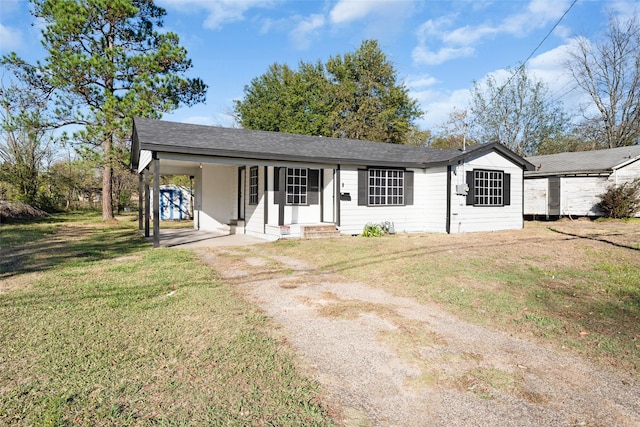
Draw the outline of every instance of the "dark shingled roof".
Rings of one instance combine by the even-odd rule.
[[[589,151],[559,153],[550,155],[534,156],[525,159],[535,166],[535,170],[526,173],[527,176],[532,176],[597,173],[610,173],[619,166],[634,160],[640,160],[640,145],[631,146],[608,149]]]
[[[136,167],[139,160],[139,150],[262,160],[287,161],[297,161],[310,163],[347,164],[378,166],[393,166],[425,168],[439,164],[451,164],[471,156],[496,149],[523,167],[531,166],[521,158],[499,144],[488,144],[470,147],[465,153],[458,149],[445,150],[357,140],[319,137],[282,133],[189,124],[139,118],[134,118],[132,149],[132,165]]]

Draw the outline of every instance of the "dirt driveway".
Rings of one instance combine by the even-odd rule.
[[[244,296],[257,305],[273,320],[278,329],[276,333],[297,351],[304,365],[325,390],[329,407],[335,411],[338,421],[347,426],[640,426],[640,384],[637,380],[608,371],[566,353],[497,331],[469,324],[449,314],[436,305],[420,304],[409,298],[398,297],[364,283],[353,282],[335,274],[325,274],[295,259],[269,255],[258,245],[245,248],[220,248],[198,249],[201,256]]]

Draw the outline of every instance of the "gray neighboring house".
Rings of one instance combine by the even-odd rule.
[[[631,181],[640,177],[640,145],[591,151],[569,152],[550,155],[536,156],[526,158],[536,169],[524,172],[525,199],[524,212],[525,216],[552,218],[564,216],[601,216],[602,212],[596,207],[599,200],[597,196],[605,192],[609,186]]]
[[[287,237],[305,237],[307,230],[323,226],[346,235],[360,234],[367,223],[392,222],[397,232],[431,232],[454,233],[523,228],[523,171],[534,166],[498,143],[473,146],[466,150],[443,150],[355,140],[317,137],[271,132],[197,125],[147,119],[134,118],[132,141],[132,167],[139,173],[140,199],[140,227],[144,223],[145,234],[149,237],[149,220],[153,219],[154,244],[159,245],[159,212],[151,209],[150,194],[160,194],[150,190],[150,175],[154,176],[152,188],[158,188],[160,175],[191,175],[194,179],[194,229],[240,232],[272,240]]]

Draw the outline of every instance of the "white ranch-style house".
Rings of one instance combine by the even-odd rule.
[[[533,165],[498,143],[479,145],[463,150],[445,150],[345,139],[316,137],[281,133],[196,125],[139,118],[134,118],[132,143],[132,167],[139,172],[140,200],[140,227],[144,223],[145,234],[149,236],[149,220],[153,220],[153,245],[159,245],[159,212],[151,209],[150,194],[157,195],[159,191],[149,191],[151,174],[154,189],[159,188],[159,175],[189,175],[194,177],[194,229],[233,231],[236,226],[244,233],[273,240],[286,237],[305,237],[305,230],[322,224],[347,235],[361,234],[367,223],[392,223],[397,232],[430,232],[455,233],[523,228],[523,170],[533,170]]]

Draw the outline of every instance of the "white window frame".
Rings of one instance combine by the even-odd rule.
[[[488,170],[482,170],[474,169],[474,195],[474,206],[484,206],[488,207],[497,206],[504,206],[504,171]]]
[[[286,172],[285,189],[286,205],[308,205],[308,185],[309,173],[307,168],[299,168],[295,167],[293,168],[287,168]]]
[[[372,168],[368,170],[368,183],[367,187],[368,201],[368,206],[403,206],[405,203],[404,185],[405,177],[405,171],[401,169],[380,169]]]

